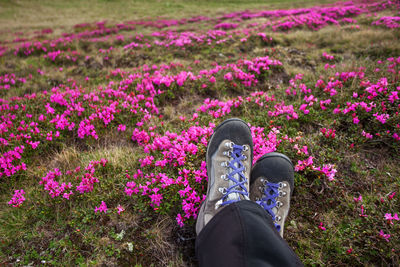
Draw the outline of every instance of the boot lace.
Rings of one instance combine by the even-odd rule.
[[[283,182],[275,183],[271,183],[263,179],[260,180],[264,183],[264,187],[260,187],[260,189],[263,193],[263,197],[255,202],[257,203],[263,207],[269,214],[271,216],[275,226],[275,227],[279,233],[280,232],[281,226],[278,222],[282,220],[281,216],[276,216],[276,214],[281,206],[284,204],[276,199],[278,198],[278,197],[286,195],[285,191],[281,190],[282,188],[287,186],[287,184]]]
[[[246,168],[243,163],[248,158],[242,153],[250,148],[245,145],[237,145],[232,142],[229,142],[225,144],[229,149],[228,151],[224,151],[223,154],[229,157],[229,161],[223,163],[220,165],[227,168],[227,174],[221,176],[221,179],[228,181],[230,186],[227,188],[223,187],[218,190],[224,195],[216,204],[215,208],[217,208],[239,201],[243,198],[249,200],[249,194],[246,185],[248,181],[243,173],[246,172]]]

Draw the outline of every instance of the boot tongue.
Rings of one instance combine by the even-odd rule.
[[[238,201],[244,199],[249,200],[248,196],[234,192],[232,192],[227,196],[226,200],[236,200]],[[240,177],[239,173],[238,173],[234,175],[233,174],[233,178],[238,181],[241,182],[244,180]],[[229,187],[234,186],[236,183],[234,181],[230,180],[229,181]],[[243,191],[243,189],[239,186],[237,186],[232,189],[234,190]],[[234,163],[234,165],[236,168],[240,168],[239,163]],[[230,168],[228,168],[228,173],[231,173],[233,170]]]

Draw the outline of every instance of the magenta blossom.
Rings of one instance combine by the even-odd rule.
[[[120,124],[118,127],[118,131],[121,131],[122,132],[126,130],[126,125]]]
[[[379,234],[381,238],[385,239],[388,243],[389,241],[389,239],[391,235],[390,234],[386,234],[382,231],[384,230],[380,230]]]
[[[94,211],[96,212],[94,213],[101,212],[107,213],[108,209],[105,202],[103,201],[102,201],[99,207],[95,207]]]
[[[326,229],[323,225],[323,222],[320,222],[319,226],[317,227],[323,231],[326,231]]]
[[[388,223],[393,224],[392,220],[393,221],[394,220],[398,221],[400,220],[397,213],[395,213],[392,217],[392,214],[390,213],[386,213],[384,218],[386,219]]]
[[[120,214],[122,214],[120,213],[126,210],[120,205],[118,205],[117,208],[117,213]]]
[[[12,198],[8,203],[8,204],[13,206],[14,207],[20,207],[25,200],[24,194],[25,194],[24,190],[22,189],[20,190],[15,190]]]

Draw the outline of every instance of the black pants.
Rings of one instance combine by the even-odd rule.
[[[200,266],[210,267],[215,266],[221,267],[226,266],[232,267],[241,266],[253,266],[257,267],[270,266],[302,266],[301,262],[297,256],[284,240],[280,236],[274,226],[271,218],[267,212],[256,203],[249,201],[240,201],[231,204],[219,211],[203,229],[200,233],[196,240],[196,255],[199,261]]]

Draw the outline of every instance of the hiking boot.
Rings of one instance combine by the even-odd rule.
[[[256,202],[264,208],[272,218],[275,226],[282,238],[283,238],[284,223],[288,214],[290,206],[290,200],[294,187],[294,169],[291,160],[286,156],[280,153],[273,152],[263,155],[255,164],[251,172],[250,191],[251,200]]]
[[[201,206],[196,223],[196,231],[197,235],[212,218],[219,211],[228,204],[242,200],[249,200],[249,181],[253,155],[253,144],[251,132],[249,126],[243,121],[237,118],[233,118],[224,121],[216,128],[208,143],[206,157],[208,181],[207,196]]]

